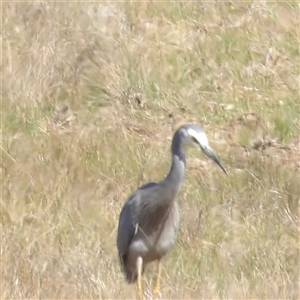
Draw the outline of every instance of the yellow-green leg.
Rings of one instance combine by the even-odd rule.
[[[143,295],[142,278],[142,268],[143,262],[142,257],[138,257],[137,260],[136,264],[137,272],[137,287],[139,299],[143,299]]]
[[[156,295],[160,289],[161,275],[162,265],[160,260],[159,259],[157,266],[157,271],[155,283],[153,290],[153,294]]]

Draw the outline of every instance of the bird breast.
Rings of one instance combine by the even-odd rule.
[[[135,256],[142,256],[145,263],[153,260],[160,259],[170,248],[174,244],[179,224],[179,215],[178,206],[175,201],[171,206],[158,208],[155,212],[141,220],[138,226],[135,236],[134,236],[130,246],[130,252]]]

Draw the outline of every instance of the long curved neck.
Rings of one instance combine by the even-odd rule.
[[[172,155],[172,164],[169,172],[165,179],[163,181],[165,185],[166,190],[168,191],[169,199],[175,201],[177,193],[178,193],[181,187],[185,177],[185,167],[186,163],[185,156],[185,152],[183,146],[182,147],[180,136],[177,134],[175,134],[172,141],[171,151]]]

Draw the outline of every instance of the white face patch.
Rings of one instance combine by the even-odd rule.
[[[195,138],[199,143],[202,147],[208,146],[208,140],[206,134],[203,132],[198,132],[190,128],[186,131],[188,131],[188,135],[191,137]]]

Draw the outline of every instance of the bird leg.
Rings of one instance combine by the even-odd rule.
[[[140,255],[137,259],[136,263],[137,273],[137,289],[138,291],[139,299],[143,299],[143,295],[142,278],[142,272],[143,260],[141,256]]]
[[[162,267],[161,262],[159,259],[157,266],[157,271],[155,283],[153,290],[153,294],[156,295],[158,292],[160,288],[161,274]]]

